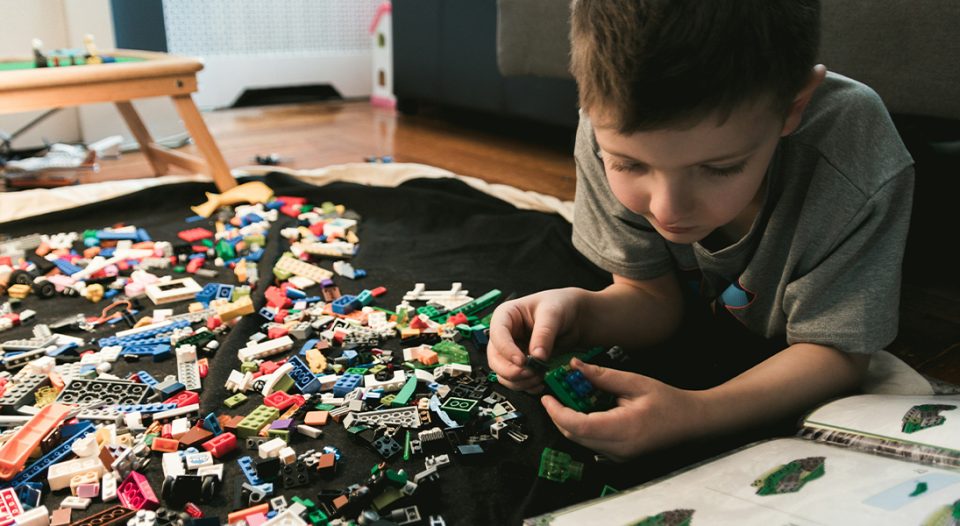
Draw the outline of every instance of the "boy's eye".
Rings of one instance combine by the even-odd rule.
[[[710,175],[724,177],[736,175],[743,172],[747,162],[742,162],[735,165],[722,167],[717,167],[705,165],[701,167],[704,171]]]
[[[615,171],[622,172],[641,171],[647,168],[643,164],[619,160],[609,157],[605,157],[599,149],[596,154],[599,159],[607,164],[609,168]]]

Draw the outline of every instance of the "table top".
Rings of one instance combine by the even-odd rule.
[[[148,78],[182,75],[193,75],[204,67],[200,59],[189,57],[183,57],[157,52],[119,49],[102,51],[102,55],[116,57],[118,62],[112,63],[40,68],[33,67],[33,61],[26,57],[0,58],[0,92],[35,88],[130,80],[140,80]]]

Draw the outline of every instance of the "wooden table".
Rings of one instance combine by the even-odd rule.
[[[163,53],[128,50],[103,51],[103,56],[113,56],[124,61],[113,63],[43,68],[32,68],[29,61],[14,64],[11,60],[4,61],[9,67],[0,69],[0,114],[73,106],[93,103],[114,102],[148,160],[156,176],[166,174],[170,164],[192,171],[209,174],[221,192],[237,184],[191,96],[197,89],[196,72],[203,68],[201,61],[195,58],[177,57]],[[202,153],[201,157],[167,149],[154,142],[147,128],[131,102],[138,98],[170,96],[189,133]]]

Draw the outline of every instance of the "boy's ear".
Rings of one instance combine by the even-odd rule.
[[[804,111],[811,99],[816,89],[822,82],[826,76],[827,70],[824,65],[818,64],[812,68],[807,84],[801,90],[794,99],[788,110],[782,131],[780,136],[786,136],[794,132],[800,124]]]

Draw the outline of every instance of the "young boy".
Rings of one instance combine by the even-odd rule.
[[[575,0],[572,15],[572,70],[579,86],[581,114],[575,152],[578,179],[572,242],[588,259],[613,274],[613,284],[598,292],[576,289],[549,290],[500,305],[493,316],[487,360],[503,384],[513,389],[540,392],[543,378],[524,366],[527,353],[542,360],[574,346],[619,345],[632,351],[632,361],[660,360],[641,351],[671,338],[695,303],[683,300],[689,295],[710,306],[714,317],[732,319],[778,351],[749,364],[727,381],[699,390],[681,389],[643,375],[572,362],[597,388],[617,396],[616,408],[584,415],[565,407],[550,395],[542,398],[543,406],[564,436],[614,459],[624,459],[688,439],[709,437],[752,428],[796,413],[858,386],[872,353],[890,343],[896,335],[901,264],[910,213],[913,183],[912,162],[878,96],[865,85],[831,73],[815,62],[819,38],[819,2],[812,0]],[[707,351],[721,361],[741,362],[748,350],[715,340]],[[691,374],[702,364],[685,363]]]

